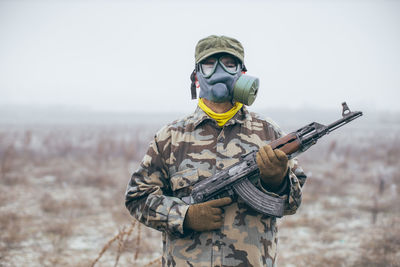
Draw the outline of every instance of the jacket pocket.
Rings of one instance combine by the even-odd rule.
[[[172,176],[171,176],[170,180],[171,186],[174,196],[178,197],[182,197],[187,196],[190,194],[193,185],[198,182],[199,178],[199,177],[197,169],[185,169],[185,170],[177,172]]]

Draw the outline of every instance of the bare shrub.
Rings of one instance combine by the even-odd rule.
[[[45,193],[41,198],[40,201],[40,205],[42,210],[47,213],[51,213],[56,214],[60,212],[63,207],[63,203],[54,199],[49,193]]]
[[[94,171],[94,172],[87,173],[82,179],[77,181],[77,184],[81,184],[85,186],[93,187],[102,189],[107,188],[111,188],[115,186],[115,180],[104,172],[100,171],[98,172]]]
[[[147,251],[148,252],[152,251],[151,246],[148,242],[142,241],[141,237],[143,233],[141,229],[141,224],[134,220],[129,227],[122,227],[114,237],[112,238],[105,244],[95,260],[91,264],[92,267],[96,265],[108,250],[114,251],[116,257],[114,265],[115,267],[118,265],[121,255],[125,252],[129,252],[130,256],[133,251],[133,263],[136,263],[139,258],[140,254],[144,254],[143,251]],[[154,264],[161,263],[161,257],[150,261],[142,266],[153,266]]]
[[[1,158],[0,159],[1,160],[0,165],[0,177],[3,183],[9,185],[15,184],[16,181],[11,177],[7,176],[16,166],[16,164],[17,154],[13,143],[7,146],[4,151]]]
[[[133,126],[88,126],[60,125],[56,127],[36,127],[12,129],[4,126],[0,133],[0,265],[11,266],[26,266],[12,255],[25,252],[33,259],[39,259],[39,263],[33,261],[32,266],[89,266],[99,254],[98,241],[108,236],[113,239],[95,265],[161,266],[161,259],[157,256],[161,250],[160,233],[143,226],[139,229],[138,223],[133,229],[130,225],[121,227],[132,219],[124,206],[124,193],[130,174],[141,159],[156,129]],[[396,128],[384,139],[380,131],[370,128],[366,130],[331,135],[300,156],[300,164],[306,172],[312,173],[303,190],[303,202],[297,214],[280,220],[279,256],[284,260],[282,266],[352,266],[399,266],[398,257],[400,234],[389,221],[399,216],[400,170],[398,163],[400,156],[400,131]],[[37,240],[37,246],[26,245],[33,240]],[[376,213],[375,224],[368,222],[373,221]]]
[[[8,193],[8,191],[4,190],[0,187],[0,207],[3,207],[10,202],[14,201],[14,200],[11,195],[11,194]]]
[[[393,179],[394,189],[396,189],[396,192],[395,193],[400,196],[400,168],[396,168],[398,169],[393,173]]]
[[[40,199],[40,206],[43,211],[54,215],[59,214],[71,214],[72,212],[75,214],[84,212],[88,207],[89,207],[87,202],[82,199],[78,199],[73,197],[66,199],[57,199],[53,197],[50,193],[45,193]]]
[[[61,222],[57,222],[53,220],[50,224],[47,225],[45,231],[46,233],[51,235],[52,239],[56,243],[64,239],[70,235],[72,230],[71,223],[71,222],[67,220]]]
[[[125,245],[126,241],[132,233],[135,227],[136,221],[133,221],[130,227],[129,227],[126,231],[124,226],[120,231],[119,229],[119,231],[117,235],[116,235],[106,243],[95,260],[92,262],[91,266],[93,267],[100,259],[107,250],[112,246],[115,241],[118,241],[118,251],[116,256],[115,265],[113,266],[117,266],[119,261],[120,256]]]
[[[151,261],[144,266],[144,267],[159,266],[162,264],[162,258],[160,257],[158,258],[157,258]]]
[[[294,228],[299,226],[304,227],[308,227],[312,229],[317,232],[319,232],[324,229],[326,229],[329,224],[326,220],[314,218],[314,217],[307,214],[303,214],[303,216],[302,216],[296,220],[284,220],[282,223],[282,227],[286,228]]]
[[[44,232],[50,241],[51,247],[49,250],[43,250],[39,258],[40,263],[45,266],[62,266],[66,263],[63,257],[65,251],[67,247],[67,242],[72,233],[72,222],[70,217],[65,220],[61,221],[57,221],[53,220],[48,224],[44,225]],[[40,245],[37,246],[40,247]]]
[[[18,247],[20,241],[25,237],[21,231],[21,217],[18,213],[11,211],[7,212],[3,212],[0,217],[0,251],[8,250],[12,248]]]
[[[113,140],[111,138],[107,138],[104,136],[101,137],[101,138],[97,140],[97,147],[95,153],[96,159],[99,160],[108,160],[108,159],[112,153],[114,148],[115,148],[115,144]]]
[[[328,257],[326,256],[330,250],[324,249],[321,251],[308,253],[308,255],[296,256],[295,256],[293,260],[296,264],[292,266],[296,266],[319,267],[323,266],[326,267],[330,266],[339,267],[343,267],[347,266],[346,261],[347,260],[345,256],[333,255],[335,256]]]
[[[355,262],[354,267],[369,266],[400,266],[400,259],[399,255],[400,247],[400,228],[398,223],[393,222],[393,226],[389,228],[391,229],[386,228],[386,229],[381,228],[375,230],[375,234],[366,239],[362,244],[361,247],[363,251],[362,256]]]

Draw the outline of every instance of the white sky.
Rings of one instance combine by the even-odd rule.
[[[190,99],[190,83],[189,76],[194,66],[194,47],[199,39],[212,34],[232,36],[241,41],[245,49],[245,61],[249,74],[260,78],[261,88],[253,109],[284,107],[293,108],[307,107],[340,109],[340,103],[345,99],[351,108],[400,111],[400,1],[180,1],[0,1],[0,105],[73,106],[105,111],[192,111],[197,103]]]

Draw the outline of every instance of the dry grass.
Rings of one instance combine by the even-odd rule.
[[[132,263],[134,265],[150,266],[161,263],[161,257],[159,257],[146,263],[138,263],[138,260],[143,249],[147,250],[152,247],[145,246],[146,242],[142,242],[141,235],[142,237],[141,225],[135,219],[129,227],[124,227],[118,231],[118,233],[107,242],[101,250],[98,255],[96,259],[92,262],[90,266],[95,267],[100,260],[107,251],[111,251],[116,254],[115,258],[114,267],[118,266],[120,258],[123,252],[130,252],[134,251]],[[113,246],[116,247],[113,250]]]
[[[81,127],[60,125],[56,127],[0,128],[0,261],[6,266],[160,266],[161,240],[160,233],[137,224],[130,224],[132,219],[124,206],[124,195],[126,184],[144,153],[155,129],[99,126]],[[303,204],[296,215],[286,217],[279,222],[279,266],[399,266],[400,236],[399,224],[400,206],[400,167],[397,162],[400,157],[400,130],[396,128],[384,139],[378,129],[354,129],[342,135],[331,135],[300,157],[301,165],[310,175],[303,192]]]
[[[60,214],[60,212],[62,216],[69,213],[76,211],[85,210],[90,209],[90,208],[87,202],[82,201],[82,199],[79,199],[75,197],[70,197],[66,199],[57,199],[52,196],[51,193],[47,192],[39,199],[41,210],[52,215]]]
[[[56,127],[58,128],[16,129],[0,129],[0,261],[13,266],[89,266],[93,261],[107,239],[120,227],[120,233],[125,232],[123,225],[127,225],[132,220],[124,206],[124,193],[127,182],[139,158],[143,154],[151,135],[137,137],[147,130],[131,129],[129,135],[119,129],[107,129],[95,127],[89,129]],[[159,253],[154,251],[153,240],[160,240],[160,233],[136,227],[132,235],[121,235],[105,254],[95,266],[124,265],[136,262],[147,263],[156,258]],[[146,240],[139,239],[143,232],[147,236]]]
[[[11,212],[3,213],[0,217],[0,241],[1,239],[0,246],[0,251],[6,251],[10,249],[16,249],[19,247],[19,243],[26,237],[21,232],[22,227],[21,224],[21,217],[17,212],[9,211]]]
[[[378,228],[374,229],[374,234],[372,239],[370,235],[365,237],[361,246],[363,252],[361,257],[354,263],[353,267],[366,266],[400,266],[400,231],[399,220],[394,221],[390,228]]]
[[[91,267],[94,267],[106,251],[110,248],[113,243],[117,241],[118,246],[116,258],[114,266],[118,266],[119,259],[127,241],[127,240],[130,236],[135,228],[136,221],[133,221],[132,225],[126,230],[125,231],[125,226],[121,231],[120,229],[117,235],[116,235],[106,243],[95,260],[92,262]],[[135,261],[137,257],[135,253]],[[139,234],[138,236],[140,236],[140,231]],[[140,240],[139,238],[136,239]]]

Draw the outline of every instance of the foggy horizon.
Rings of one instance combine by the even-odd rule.
[[[0,6],[0,66],[0,106],[15,107],[70,107],[101,112],[181,112],[186,114],[193,111],[197,102],[190,99],[190,83],[189,76],[194,66],[194,48],[199,39],[212,34],[232,36],[238,39],[245,47],[245,63],[249,74],[260,79],[259,95],[251,109],[257,111],[268,109],[340,109],[340,104],[345,100],[353,109],[362,110],[399,112],[400,106],[397,102],[400,95],[400,16],[400,1],[251,1],[244,3],[238,1],[198,2],[186,1],[152,1],[148,2],[106,1],[1,1]],[[219,9],[235,18],[239,18],[237,23],[215,14]]]

